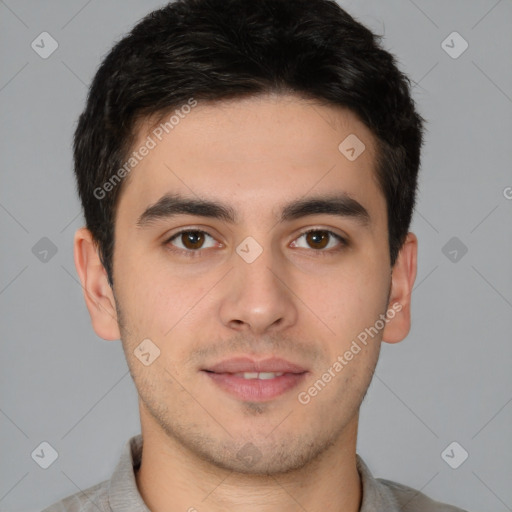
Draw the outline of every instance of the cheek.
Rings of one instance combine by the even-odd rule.
[[[131,343],[135,343],[139,339],[156,337],[162,330],[159,326],[167,316],[170,322],[172,311],[169,307],[169,298],[168,293],[173,291],[156,278],[154,271],[145,265],[138,265],[126,260],[117,266],[116,270],[115,293],[121,309],[126,333]]]
[[[366,327],[369,322],[373,323],[386,306],[388,283],[385,272],[374,265],[352,265],[340,266],[340,269],[320,278],[306,280],[301,287],[306,304],[311,304],[313,309],[328,325],[332,324],[332,330],[339,334],[353,334],[352,330]]]
[[[179,347],[170,342],[178,336],[181,340],[183,335],[198,330],[198,326],[202,324],[209,313],[203,309],[209,305],[207,298],[208,292],[215,281],[205,276],[194,278],[181,276],[176,273],[171,274],[162,269],[153,266],[145,273],[141,271],[131,274],[127,280],[123,289],[124,297],[123,303],[129,320],[129,327],[140,336],[152,338],[165,351],[176,351]]]

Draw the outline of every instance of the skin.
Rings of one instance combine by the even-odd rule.
[[[372,133],[347,109],[325,106],[293,96],[262,96],[227,102],[199,105],[133,169],[120,197],[115,223],[114,290],[110,288],[90,232],[83,227],[75,235],[75,262],[95,332],[105,340],[121,340],[137,388],[144,445],[141,468],[135,477],[142,497],[153,512],[196,510],[290,511],[359,510],[362,492],[356,465],[356,445],[359,408],[370,383],[382,341],[394,343],[405,338],[410,328],[410,297],[416,275],[417,237],[410,232],[392,269],[390,265],[385,199],[375,180],[375,143]],[[264,403],[244,402],[220,390],[200,369],[227,358],[247,354],[257,359],[278,356],[304,366],[309,372],[303,385]],[[185,215],[155,222],[142,229],[135,225],[140,214],[167,192],[215,200],[231,205],[241,219],[233,225],[217,219]],[[352,218],[318,214],[279,224],[280,207],[291,200],[343,191],[361,203],[371,215],[368,229]],[[296,397],[318,380],[349,347],[358,334],[374,324],[394,303],[402,306],[391,321],[305,406]],[[194,251],[179,237],[166,245],[166,240],[183,228],[205,230],[211,237],[205,237],[201,257],[191,258],[170,249]],[[352,163],[337,148],[350,133],[364,142],[367,149]],[[345,247],[332,237],[326,249],[301,233],[310,228],[333,231],[349,240]],[[160,349],[160,356],[147,367],[134,356],[134,349],[147,337]],[[236,247],[250,235],[264,250],[250,265],[236,253]],[[249,467],[236,454],[250,441],[261,457]],[[139,145],[150,132],[153,119],[139,126]]]

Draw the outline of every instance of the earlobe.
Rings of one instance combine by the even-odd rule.
[[[403,340],[409,332],[411,323],[411,295],[416,276],[417,268],[417,249],[418,243],[416,234],[409,232],[396,260],[392,273],[392,280],[390,296],[387,312],[387,316],[388,320],[384,329],[382,341],[389,343],[396,343]]]
[[[120,335],[113,292],[108,281],[107,274],[100,260],[97,246],[90,231],[84,227],[76,231],[74,239],[74,257],[75,265],[83,290],[85,300],[94,330],[98,336],[106,340],[120,340]]]

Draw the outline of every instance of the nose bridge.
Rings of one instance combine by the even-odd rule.
[[[235,273],[237,277],[243,284],[244,289],[252,294],[281,292],[275,288],[279,288],[283,285],[277,277],[280,271],[275,269],[282,268],[278,261],[278,256],[274,254],[271,248],[267,247],[259,254],[255,258],[253,253],[254,249],[251,247],[246,255],[251,254],[254,258],[247,260],[238,253],[243,250],[237,251],[237,257],[235,257]],[[247,249],[247,244],[244,248]]]
[[[286,277],[279,252],[273,251],[270,242],[270,237],[266,237],[266,246],[260,245],[255,238],[247,237],[237,247],[233,255],[233,270],[230,274],[228,287],[226,287],[221,307],[221,318],[223,323],[233,328],[243,328],[261,332],[271,328],[288,326],[296,321],[296,310],[292,295],[286,285]]]

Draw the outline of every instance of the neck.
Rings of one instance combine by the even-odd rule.
[[[152,512],[201,512],[205,510],[216,512],[241,509],[245,512],[273,512],[277,510],[285,512],[322,512],[326,510],[352,512],[359,512],[362,497],[360,477],[357,471],[356,458],[357,417],[342,432],[335,443],[328,448],[318,457],[301,468],[285,474],[267,475],[254,475],[234,472],[214,465],[197,457],[173,438],[154,425],[142,425],[143,447],[141,465],[136,475],[137,486],[142,497]]]

